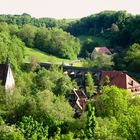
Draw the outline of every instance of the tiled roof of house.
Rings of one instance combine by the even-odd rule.
[[[100,78],[100,85],[103,85],[104,84],[104,80],[106,76],[108,76],[110,80],[109,86],[110,85],[114,85],[120,88],[127,89],[131,91],[132,92],[140,92],[140,84],[137,82],[132,78],[124,72],[118,71],[101,71]]]
[[[100,80],[100,85],[103,85],[104,84],[104,80],[106,76],[108,76],[110,81],[109,85],[114,85],[120,88],[122,88],[126,89],[127,85],[126,87],[126,73],[124,73],[120,71],[101,71]]]
[[[94,51],[95,50],[98,54],[111,54],[110,50],[108,48],[104,47],[95,47]]]
[[[0,64],[0,80],[2,85],[5,85],[7,74],[7,72],[8,68],[6,64]]]

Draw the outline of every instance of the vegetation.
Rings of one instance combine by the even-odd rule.
[[[53,65],[47,70],[39,66],[37,62],[71,62],[78,57],[81,57],[84,67],[92,67],[103,70],[126,70],[134,74],[139,81],[139,77],[140,63],[140,44],[139,33],[140,19],[139,15],[135,16],[129,14],[124,11],[106,11],[77,20],[58,20],[50,18],[44,18],[36,19],[27,14],[19,15],[0,15],[0,63],[4,63],[10,59],[10,61],[16,83],[16,87],[11,93],[0,90],[0,139],[5,140],[73,140],[102,140],[100,139],[107,140],[111,139],[114,140],[126,139],[131,140],[140,138],[140,98],[138,97],[132,98],[131,93],[123,89],[120,89],[114,86],[109,86],[110,80],[108,76],[104,81],[104,85],[100,89],[96,88],[97,84],[95,76],[88,73],[85,76],[83,89],[88,97],[88,101],[85,112],[78,118],[75,117],[75,111],[69,103],[67,99],[70,92],[75,87],[79,88],[76,82],[72,80],[69,76],[64,74],[63,69],[57,65]],[[93,49],[98,46],[102,46],[104,45],[112,49],[113,55],[99,54],[93,52]],[[24,62],[30,62],[30,65],[25,66]],[[100,90],[100,94],[98,94],[98,90]],[[82,41],[80,43],[79,37]],[[91,53],[93,54],[91,58]]]
[[[60,63],[61,61],[61,63],[66,62],[72,62],[72,60],[67,59],[63,59],[56,57],[52,55],[50,55],[44,52],[37,49],[36,49],[25,47],[24,49],[25,55],[24,62],[30,62],[30,58],[32,57],[36,57],[36,59],[40,62],[56,63]]]

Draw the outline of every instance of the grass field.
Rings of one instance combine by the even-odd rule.
[[[29,62],[30,58],[30,57],[35,56],[39,62],[48,62],[52,63],[67,62],[71,62],[72,60],[67,59],[63,59],[50,55],[49,55],[46,53],[36,49],[28,48],[26,46],[25,51],[25,57],[24,62]]]
[[[88,38],[93,40],[93,42],[95,42],[102,46],[107,46],[108,42],[107,40],[101,37],[93,36],[78,36],[79,40],[80,38],[81,45],[87,38],[88,40]]]

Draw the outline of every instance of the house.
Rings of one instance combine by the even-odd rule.
[[[107,55],[111,55],[112,54],[110,50],[108,48],[104,47],[95,47],[92,53],[91,54],[91,58],[93,58],[94,54],[102,55],[106,54]]]
[[[13,89],[15,85],[15,82],[12,72],[10,65],[8,58],[6,64],[0,64],[0,78],[1,84],[4,90],[4,91],[8,91]]]
[[[82,90],[74,89],[73,89],[68,98],[69,101],[71,106],[76,109],[75,110],[75,111],[77,115],[82,115],[80,114],[84,113],[86,106],[88,100],[85,94]]]
[[[140,94],[140,84],[137,82],[132,78],[125,72],[117,71],[101,71],[100,76],[100,80],[99,84],[102,85],[104,84],[105,77],[108,76],[109,78],[109,85],[114,85],[118,87],[119,88],[127,89],[127,90],[132,92],[134,96],[135,95],[136,95]]]

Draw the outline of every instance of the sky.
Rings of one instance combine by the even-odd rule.
[[[65,18],[79,18],[83,17],[106,10],[114,10],[116,11],[121,10],[125,10],[132,14],[140,14],[140,0],[0,0],[0,14],[18,14],[27,13],[34,17],[38,17],[36,18],[43,17],[51,17],[60,19]]]

